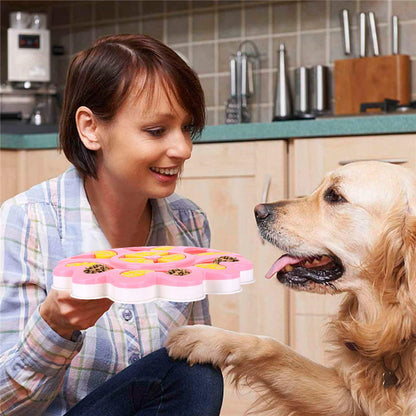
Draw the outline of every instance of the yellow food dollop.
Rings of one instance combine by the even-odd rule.
[[[97,250],[99,251],[94,251],[94,254],[96,258],[110,258],[115,256],[116,254],[117,253],[111,250]]]
[[[163,246],[159,247],[156,247],[151,249],[151,251],[168,251],[172,249],[174,247],[170,246]]]
[[[120,258],[120,260],[127,262],[134,263],[154,263],[154,261],[150,259],[147,259],[143,257],[133,257],[127,258],[128,257],[124,258]]]
[[[67,262],[66,267],[75,267],[82,266],[89,267],[97,264],[98,263],[88,262],[77,262],[73,263],[68,263]]]
[[[139,277],[149,273],[151,273],[154,271],[150,270],[131,270],[120,273],[120,274],[127,277]]]
[[[215,270],[222,270],[226,268],[227,267],[214,263],[205,263],[201,264],[198,264],[194,266],[201,268],[205,268]]]
[[[158,263],[166,263],[183,260],[184,258],[185,260],[186,256],[182,254],[172,254],[168,255],[165,255],[158,259]]]

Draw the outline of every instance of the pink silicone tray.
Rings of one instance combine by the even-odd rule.
[[[196,247],[174,246],[154,246],[152,247],[134,247],[95,251],[65,259],[59,262],[53,273],[53,288],[60,290],[70,290],[73,297],[83,299],[94,299],[106,297],[116,302],[131,303],[143,303],[158,299],[181,302],[193,301],[202,299],[208,294],[229,294],[241,292],[241,284],[246,284],[254,282],[253,273],[253,264],[239,254],[212,249]]]

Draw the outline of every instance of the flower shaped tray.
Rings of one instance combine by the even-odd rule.
[[[253,273],[253,264],[239,254],[212,249],[196,247],[174,246],[155,246],[153,247],[134,247],[95,251],[90,253],[75,256],[60,261],[53,271],[53,288],[60,290],[70,290],[73,297],[83,299],[95,299],[107,297],[116,302],[129,303],[143,303],[158,299],[180,302],[188,302],[202,299],[208,294],[229,294],[241,292],[241,284],[246,284],[254,282]]]

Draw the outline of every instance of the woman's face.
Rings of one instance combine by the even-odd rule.
[[[97,131],[100,142],[100,149],[97,153],[97,167],[98,179],[118,192],[125,192],[131,195],[139,195],[145,198],[165,198],[174,192],[178,176],[185,161],[191,156],[192,144],[189,130],[191,126],[192,117],[177,102],[173,95],[168,96],[164,88],[155,86],[155,96],[150,101],[145,92],[139,96],[131,94],[115,116],[110,122],[98,122]]]

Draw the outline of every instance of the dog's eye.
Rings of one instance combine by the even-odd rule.
[[[336,190],[332,188],[328,188],[325,193],[324,196],[325,201],[326,201],[333,204],[347,202],[343,196],[339,194]]]

